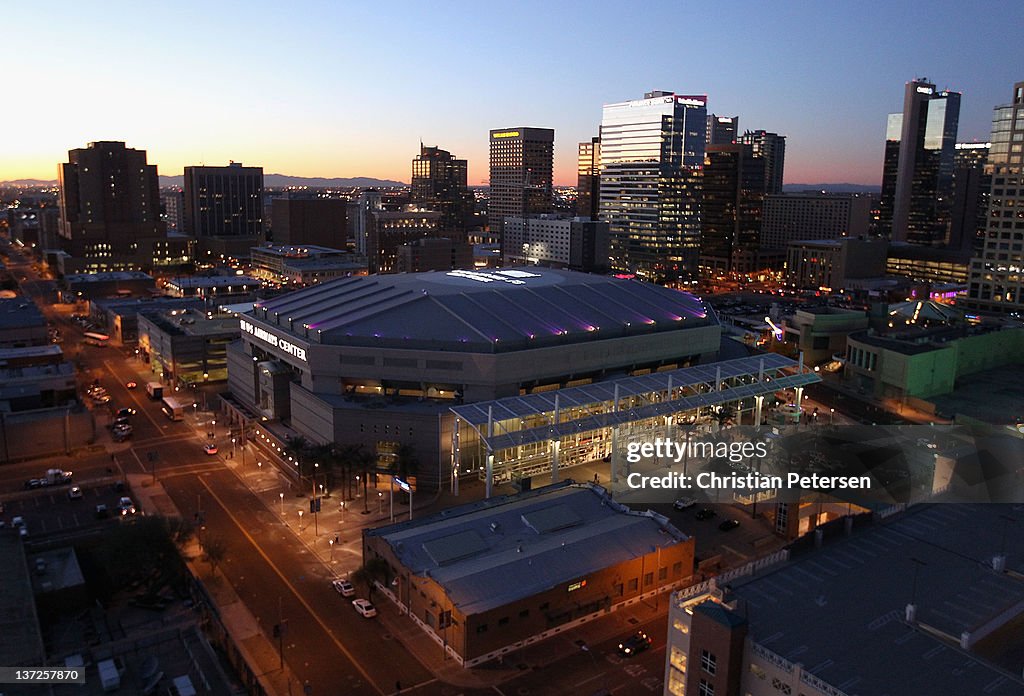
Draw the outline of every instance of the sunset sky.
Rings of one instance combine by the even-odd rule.
[[[916,77],[930,77],[938,86],[963,92],[959,140],[988,140],[992,107],[1010,100],[1012,84],[1024,79],[1023,2],[804,2],[482,2],[96,2],[9,2],[4,11],[5,102],[1,117],[0,181],[23,178],[53,179],[68,150],[99,140],[121,140],[147,151],[162,175],[178,175],[187,164],[240,162],[295,176],[368,176],[406,181],[421,139],[469,160],[471,185],[486,183],[488,129],[524,125],[556,129],[556,184],[576,184],[575,144],[597,134],[603,104],[637,98],[653,88],[708,95],[712,113],[740,116],[741,129],[761,128],[787,135],[786,183],[846,182],[872,184],[880,182],[886,115],[901,108],[903,83]]]

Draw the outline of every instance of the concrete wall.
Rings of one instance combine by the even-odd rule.
[[[46,409],[14,413],[0,413],[0,461],[13,461],[43,456],[63,454],[92,443],[95,437],[95,426],[91,412],[79,406],[78,410],[63,408]]]

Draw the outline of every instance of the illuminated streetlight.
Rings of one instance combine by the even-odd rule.
[[[303,530],[302,529],[302,522],[303,510],[299,509],[301,510],[298,510],[299,522],[299,531]]]
[[[281,506],[281,513],[283,517],[284,515],[284,507],[283,503],[284,499],[284,494],[285,493],[281,492],[279,494]]]

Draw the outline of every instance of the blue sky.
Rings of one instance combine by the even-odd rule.
[[[487,130],[522,124],[556,128],[556,182],[574,184],[576,143],[598,133],[602,104],[636,98],[652,88],[709,96],[709,111],[740,116],[741,128],[762,128],[788,135],[786,182],[879,182],[886,114],[900,109],[904,82],[926,75],[940,87],[963,92],[960,140],[986,140],[993,106],[1009,101],[1013,82],[1024,80],[1024,2],[897,2],[533,2],[494,4],[474,2],[174,3],[60,2],[20,3],[5,10],[5,64],[8,68],[0,178],[52,178],[67,150],[95,140],[117,139],[147,150],[163,174],[178,174],[187,164],[241,161],[275,172],[308,176],[371,176],[406,180],[421,138],[470,160],[470,184],[487,179]]]

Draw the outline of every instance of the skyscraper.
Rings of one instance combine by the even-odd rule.
[[[696,275],[700,244],[701,171],[704,164],[706,129],[706,96],[680,96],[671,92],[653,91],[642,99],[604,105],[601,131],[601,157],[600,218],[610,224],[612,265],[615,270],[634,272],[643,278],[670,283],[692,279]]]
[[[595,137],[588,141],[579,143],[578,152],[577,216],[589,217],[593,220],[597,220],[600,194],[600,137]]]
[[[949,240],[949,247],[964,251],[980,251],[985,234],[989,201],[991,190],[991,174],[985,171],[991,143],[985,143],[959,143],[955,144],[954,169],[952,184],[951,217]]]
[[[728,117],[720,116],[714,114],[707,115],[706,145],[732,144],[737,142],[738,131],[739,127],[739,116]]]
[[[1021,312],[1024,308],[1022,274],[1024,270],[1024,162],[1022,152],[1024,137],[1024,81],[1014,84],[1012,103],[995,108],[987,169],[992,178],[988,214],[987,231],[981,256],[972,259],[969,272],[969,298],[966,304],[976,309],[997,313]]]
[[[69,150],[69,161],[60,165],[59,234],[63,248],[74,260],[66,264],[65,272],[149,269],[153,262],[153,242],[166,239],[166,224],[160,220],[160,205],[157,166],[147,164],[146,151],[126,147],[124,142],[103,141],[90,143],[86,148]]]
[[[554,129],[519,127],[490,130],[490,181],[488,219],[491,234],[500,236],[504,217],[519,217],[552,212],[553,154]]]
[[[249,249],[260,240],[263,232],[263,167],[245,167],[240,163],[232,162],[227,166],[193,166],[184,168],[185,232],[198,238],[201,253],[210,256],[226,256],[247,257]]]
[[[937,92],[934,85],[923,79],[906,83],[902,114],[891,114],[888,119],[886,150],[883,176],[880,226],[883,233],[888,232],[892,240],[931,246],[942,246],[948,238],[955,142],[959,117],[960,93],[947,91]]]
[[[703,194],[701,213],[701,266],[711,272],[747,272],[755,269],[757,253],[759,249],[765,193],[766,166],[762,158],[754,155],[753,146],[745,143],[707,146],[702,184]]]
[[[474,205],[473,196],[467,185],[467,160],[458,159],[449,152],[435,147],[426,147],[421,144],[421,153],[412,160],[411,203],[417,207],[441,213],[440,224],[445,231],[463,232],[469,225],[472,218]]]
[[[782,193],[784,174],[786,137],[762,130],[745,131],[739,141],[752,147],[753,156],[761,158],[765,168],[765,179],[766,191],[769,195]]]

